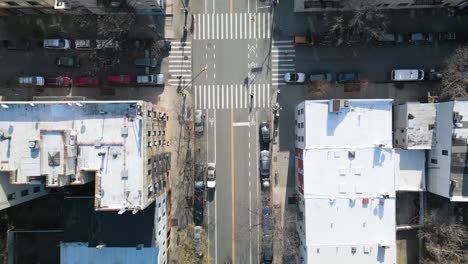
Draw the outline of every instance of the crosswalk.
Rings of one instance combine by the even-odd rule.
[[[230,39],[263,39],[270,38],[271,18],[271,13],[259,12],[257,13],[222,13],[200,14],[195,14],[195,25],[194,40],[207,40]]]
[[[171,41],[171,50],[169,53],[169,61],[168,65],[169,69],[169,76],[167,84],[171,86],[179,86],[184,87],[191,84],[192,76],[192,61],[191,42],[183,42]]]
[[[283,77],[285,73],[290,72],[295,72],[295,51],[294,46],[292,40],[281,40],[277,41],[273,41],[272,44],[271,54],[272,76],[272,85],[285,85]]]
[[[195,85],[194,88],[195,109],[237,109],[250,108],[251,100],[250,94],[253,93],[252,104],[252,108],[270,108],[270,84],[251,84],[248,86],[241,84],[226,84],[224,85]]]

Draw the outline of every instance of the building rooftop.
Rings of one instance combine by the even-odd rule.
[[[380,146],[388,148],[392,148],[392,106],[393,100],[325,100],[321,101],[305,101],[305,149],[320,148],[356,148]],[[334,109],[334,103],[342,105]]]
[[[152,105],[142,101],[101,101],[45,102],[2,102],[0,110],[0,171],[10,172],[10,181],[14,183],[27,183],[46,179],[46,187],[58,187],[66,185],[81,184],[95,180],[97,202],[95,208],[120,209],[126,207],[146,207],[144,201],[148,186],[145,182],[146,169],[144,169],[146,147],[142,137],[147,135],[144,121],[146,117],[142,110],[145,105]]]
[[[394,145],[400,147],[407,149],[430,149],[435,146],[435,136],[436,130],[434,129],[436,120],[436,111],[437,105],[431,103],[427,104],[415,103],[407,103],[401,105],[395,106],[394,121]]]
[[[395,187],[396,191],[426,191],[425,180],[425,169],[426,155],[425,150],[411,150],[397,149],[394,151],[395,167]]]

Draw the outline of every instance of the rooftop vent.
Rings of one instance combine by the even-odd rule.
[[[48,152],[48,162],[49,166],[59,166],[60,164],[60,152]]]

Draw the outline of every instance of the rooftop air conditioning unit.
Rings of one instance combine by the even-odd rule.
[[[329,101],[329,112],[334,113],[338,113],[340,112],[342,108],[349,107],[349,102],[348,100],[338,99],[333,99]]]

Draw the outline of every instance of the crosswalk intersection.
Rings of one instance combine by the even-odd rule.
[[[169,69],[168,71],[170,76],[168,80],[167,84],[171,86],[179,86],[183,87],[191,85],[192,75],[192,57],[191,42],[183,42],[171,41],[171,50],[169,53]]]
[[[250,94],[252,94],[252,108],[270,108],[270,84],[251,84],[248,86],[241,84],[221,84],[219,85],[195,85],[194,87],[195,109],[241,109],[250,108],[251,100]]]
[[[194,40],[207,40],[230,39],[265,39],[270,38],[271,13],[259,12],[257,13],[225,13],[195,14],[195,31],[193,35]]]
[[[272,70],[272,85],[285,85],[283,77],[285,73],[291,72],[295,72],[295,51],[294,46],[292,40],[280,40],[272,42],[271,58]]]

